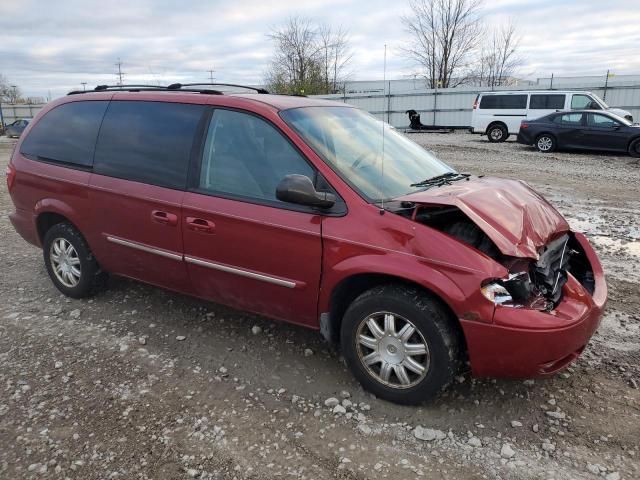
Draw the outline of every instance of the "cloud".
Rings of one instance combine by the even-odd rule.
[[[116,82],[116,60],[121,58],[126,81],[136,83],[186,81],[206,81],[212,68],[217,81],[236,83],[260,83],[271,55],[271,45],[266,35],[270,28],[281,24],[291,15],[298,14],[336,25],[342,25],[351,32],[353,56],[351,79],[382,79],[384,43],[388,45],[387,78],[402,78],[417,70],[401,54],[400,47],[406,39],[400,17],[409,13],[407,2],[382,0],[355,1],[341,0],[245,0],[240,1],[168,0],[54,1],[22,0],[0,2],[0,71],[29,95],[61,95],[85,82],[89,85]],[[619,74],[640,72],[640,56],[636,54],[640,39],[640,15],[636,0],[599,1],[591,0],[494,0],[485,2],[485,23],[490,26],[511,18],[516,22],[521,38],[521,52],[526,62],[520,73],[530,77],[595,74],[603,74],[608,68]]]

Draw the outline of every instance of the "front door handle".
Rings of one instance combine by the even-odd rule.
[[[178,218],[177,215],[163,211],[153,210],[151,214],[151,219],[155,222],[166,225],[173,226],[177,225]]]
[[[194,231],[201,233],[214,233],[215,229],[215,223],[211,221],[200,218],[192,217],[186,217],[187,228]]]

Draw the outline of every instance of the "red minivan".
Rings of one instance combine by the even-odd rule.
[[[15,211],[9,216],[19,235],[43,249],[45,265],[56,288],[74,299],[90,295],[105,285],[107,274],[118,275],[321,331],[326,340],[337,343],[357,379],[379,398],[412,405],[434,396],[449,383],[466,361],[477,376],[532,377],[552,375],[577,358],[598,326],[608,294],[601,264],[584,235],[573,231],[557,211],[523,182],[459,173],[393,129],[364,112],[343,103],[266,93],[226,94],[200,86],[173,85],[169,87],[99,87],[92,93],[77,92],[48,104],[29,125],[15,149],[6,176]]]

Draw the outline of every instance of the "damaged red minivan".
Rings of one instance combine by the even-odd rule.
[[[443,389],[467,362],[477,376],[530,377],[552,375],[579,357],[599,323],[608,294],[601,264],[584,235],[571,231],[561,214],[523,182],[460,174],[396,131],[366,113],[339,102],[264,93],[230,94],[189,84],[164,87],[99,87],[92,93],[78,92],[48,104],[29,126],[15,148],[6,178],[15,209],[10,218],[19,235],[43,249],[45,265],[56,288],[73,298],[88,296],[103,286],[110,273],[319,330],[329,341],[339,344],[351,370],[364,387],[383,399],[408,404],[424,401]]]

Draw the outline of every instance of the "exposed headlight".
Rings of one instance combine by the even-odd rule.
[[[485,285],[481,287],[481,292],[487,299],[496,304],[505,305],[509,305],[513,306],[513,299],[511,295],[504,286],[497,282],[493,282]]]

